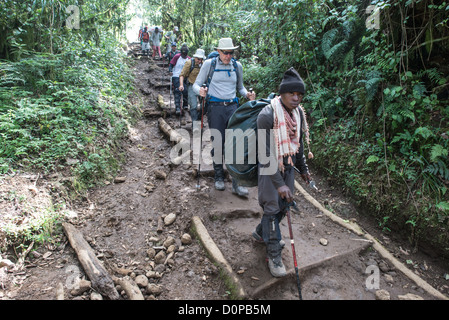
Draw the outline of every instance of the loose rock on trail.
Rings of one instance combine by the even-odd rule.
[[[135,54],[136,104],[142,104],[142,118],[130,129],[129,138],[124,147],[126,159],[118,176],[104,186],[91,190],[85,200],[74,205],[74,216],[67,222],[83,234],[85,240],[109,274],[121,299],[192,300],[213,300],[230,298],[288,300],[298,300],[298,296],[286,218],[280,225],[286,245],[283,254],[283,260],[290,275],[279,279],[271,277],[265,259],[265,246],[254,241],[251,234],[260,220],[262,212],[257,200],[257,188],[250,188],[249,198],[241,198],[231,193],[231,181],[226,179],[226,191],[218,191],[213,188],[212,166],[205,163],[201,164],[200,187],[197,191],[197,165],[181,163],[176,165],[170,160],[174,143],[160,128],[161,119],[170,128],[191,131],[191,120],[187,111],[181,119],[174,115],[174,99],[170,95],[170,76],[166,62]],[[439,299],[407,276],[373,248],[373,241],[337,223],[311,203],[298,189],[295,198],[299,211],[291,214],[303,298],[309,300],[352,299],[363,300],[386,299]],[[85,300],[105,299],[86,274],[76,252],[63,234],[59,246],[41,248],[27,258],[24,271],[14,274],[16,286],[9,285],[0,299],[68,299]],[[205,135],[203,142],[205,159],[210,147],[210,139]],[[223,261],[217,261],[211,249],[222,256]],[[214,250],[204,240],[206,236],[213,241]],[[316,177],[319,186],[324,186],[325,182]],[[224,276],[234,284],[231,289]],[[228,272],[220,272],[228,267]]]

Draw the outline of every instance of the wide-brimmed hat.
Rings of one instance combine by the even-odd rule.
[[[216,49],[221,50],[234,50],[238,48],[240,46],[234,46],[231,38],[223,38],[219,40],[218,48],[217,46]]]
[[[203,49],[197,49],[194,55],[192,56],[195,58],[206,59],[205,52]]]

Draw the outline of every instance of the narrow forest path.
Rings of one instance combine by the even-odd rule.
[[[226,285],[214,260],[200,242],[202,235],[194,232],[191,218],[197,216],[231,267],[233,273],[245,292],[245,298],[255,299],[296,300],[298,296],[294,274],[278,280],[271,277],[265,262],[265,247],[252,241],[251,233],[261,218],[261,210],[257,202],[257,188],[251,188],[248,200],[232,195],[230,180],[226,181],[226,191],[216,191],[207,164],[202,167],[201,190],[196,189],[196,166],[187,164],[174,165],[169,159],[173,144],[158,127],[159,115],[165,115],[164,121],[174,129],[181,128],[189,131],[190,121],[187,113],[182,122],[168,110],[163,113],[157,103],[160,94],[166,107],[170,109],[169,72],[163,62],[140,56],[135,67],[136,103],[143,102],[143,116],[130,130],[129,138],[125,145],[126,161],[114,182],[91,191],[85,201],[78,203],[72,210],[77,213],[70,221],[82,234],[112,277],[128,277],[138,284],[145,299],[170,300],[211,300],[236,298],[235,293]],[[365,238],[336,223],[310,203],[300,192],[296,190],[296,199],[300,212],[291,214],[298,261],[300,267],[303,298],[309,300],[353,299],[360,300],[373,300],[387,293],[392,300],[408,297],[432,300],[436,298],[403,274],[381,256]],[[63,237],[60,247],[44,247],[28,257],[25,272],[16,275],[17,286],[11,288],[5,299],[55,299],[57,290],[62,288],[65,299],[94,299],[93,288],[87,287],[84,292],[73,292],[73,282],[79,277],[88,279],[68,241]],[[413,256],[404,243],[399,243],[381,234],[374,235],[401,260],[413,260],[417,267],[414,271],[442,292],[448,292],[441,274],[445,271],[428,256]],[[324,178],[315,172],[314,176],[321,193],[310,193],[321,203],[346,219],[363,220],[352,205]],[[281,226],[286,245],[283,256],[287,269],[292,270],[293,264],[286,218]],[[123,299],[129,298],[122,288],[117,288]],[[378,286],[371,288],[368,284],[378,281]],[[203,141],[207,149],[208,141],[207,136]],[[374,282],[370,281],[372,275],[377,276]],[[368,231],[377,232],[375,226]]]

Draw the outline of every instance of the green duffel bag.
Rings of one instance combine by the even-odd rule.
[[[273,93],[266,99],[261,99],[247,102],[238,108],[231,117],[227,126],[224,149],[225,153],[225,164],[228,171],[232,178],[236,180],[240,186],[249,187],[257,186],[258,181],[257,132],[257,119],[260,112],[266,106],[271,103],[271,99],[276,95]]]

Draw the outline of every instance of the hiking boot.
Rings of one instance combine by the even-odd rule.
[[[265,243],[261,234],[262,234],[262,227],[260,223],[256,228],[252,235],[256,242],[259,243],[263,244]]]
[[[265,244],[263,243],[265,243],[263,239],[262,232],[262,226],[260,223],[256,228],[252,234],[253,237],[257,243]],[[285,246],[285,241],[281,239],[279,242],[280,247],[282,250]]]
[[[273,258],[268,258],[268,266],[271,274],[275,277],[283,277],[287,275],[287,273],[284,265],[282,261],[281,255],[277,256],[279,257]]]
[[[242,197],[248,197],[248,195],[249,193],[247,188],[246,187],[238,186],[236,181],[234,179],[232,182],[232,193],[235,194],[236,194]]]
[[[181,113],[181,112],[180,108],[176,108],[175,114],[179,116]]]
[[[218,181],[215,181],[215,189],[221,191],[225,190],[225,185],[224,181],[220,180],[216,180]]]
[[[257,243],[263,244],[265,243],[262,237],[258,232],[257,229],[252,233],[252,235],[254,239]],[[283,248],[284,248],[286,243],[285,242],[284,240],[280,240],[279,243],[280,247]]]

